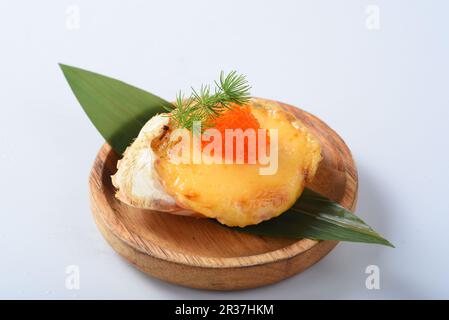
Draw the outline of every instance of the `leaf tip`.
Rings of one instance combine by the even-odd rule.
[[[379,236],[379,240],[381,241],[377,242],[379,244],[393,248],[396,248],[392,243],[383,237],[381,236]]]
[[[385,242],[386,246],[388,246],[392,248],[396,248],[392,243],[385,239],[386,243]]]
[[[62,63],[58,63],[58,65],[60,68],[63,74],[63,75],[67,77],[66,72],[68,70],[69,66]]]
[[[67,65],[62,63],[58,63],[58,65],[63,72],[66,70],[70,68],[71,67]]]

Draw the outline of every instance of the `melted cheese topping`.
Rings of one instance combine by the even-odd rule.
[[[244,226],[257,223],[279,215],[291,207],[302,193],[306,181],[313,178],[321,158],[320,151],[320,145],[293,115],[281,109],[277,105],[257,103],[253,101],[250,106],[253,114],[264,129],[278,129],[278,168],[276,173],[272,175],[259,175],[260,164],[174,164],[169,158],[173,144],[165,143],[154,145],[155,151],[159,158],[154,164],[166,192],[172,196],[180,206],[200,213],[208,217],[215,218],[222,223],[231,226]]]

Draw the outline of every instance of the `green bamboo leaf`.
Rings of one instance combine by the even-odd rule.
[[[278,217],[272,219],[261,223],[257,225],[248,226],[243,228],[232,228],[240,231],[263,236],[316,239],[317,240],[333,240],[381,244],[387,246],[394,247],[391,243],[368,226],[365,222],[337,203],[309,189],[305,189],[303,193],[294,206]]]
[[[59,64],[73,92],[81,105],[93,124],[115,151],[121,154],[137,135],[144,124],[153,116],[157,113],[165,112],[162,106],[169,106],[170,103],[152,94],[118,80],[85,70],[67,65]]]
[[[118,80],[78,68],[59,64],[74,94],[92,122],[105,139],[117,153],[122,153],[134,140],[145,123],[155,114],[165,112],[164,108],[171,107],[170,103],[152,94]],[[355,215],[338,204],[310,190],[306,189],[293,207],[278,217],[253,226],[242,228],[231,228],[236,230],[264,236],[296,238],[307,238],[319,240],[334,240],[382,244],[393,247],[393,245],[377,233]]]

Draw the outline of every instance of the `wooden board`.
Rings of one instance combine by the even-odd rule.
[[[122,203],[115,198],[110,176],[115,173],[118,156],[106,143],[100,150],[95,161],[89,180],[91,201],[91,206],[96,223],[104,237],[115,250],[142,271],[157,278],[184,286],[216,290],[234,290],[261,286],[274,283],[303,271],[321,259],[337,245],[337,241],[315,241],[307,239],[300,240],[263,237],[233,231],[207,219],[199,219],[168,214],[133,208]],[[350,152],[342,139],[322,121],[309,113],[288,105],[279,103],[283,107],[296,115],[321,142],[323,159],[313,183],[309,187],[353,210],[356,204],[358,180],[356,168]]]

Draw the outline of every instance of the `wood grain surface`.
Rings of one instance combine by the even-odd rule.
[[[186,217],[133,208],[122,203],[115,198],[110,176],[115,173],[118,156],[106,143],[98,153],[89,178],[91,206],[96,224],[108,243],[121,255],[145,273],[163,280],[189,287],[218,290],[235,290],[256,287],[274,283],[303,271],[321,259],[337,245],[338,241],[317,241],[306,239],[299,240],[256,236],[228,229],[210,220]],[[356,168],[349,149],[341,138],[323,122],[311,114],[286,104],[276,102],[289,111],[295,114],[321,142],[323,158],[314,181],[308,187],[338,202],[349,209],[354,210],[356,205],[358,181]]]

